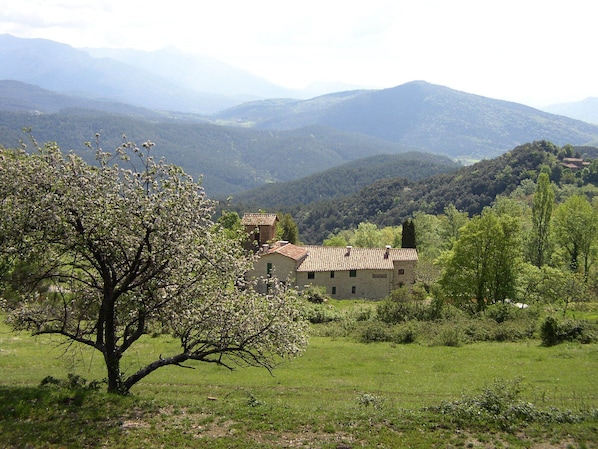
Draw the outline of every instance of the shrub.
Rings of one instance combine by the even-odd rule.
[[[414,322],[407,322],[407,323],[395,325],[392,330],[391,334],[391,338],[392,342],[399,344],[408,344],[416,342],[419,338],[421,333],[421,327],[420,323]]]
[[[96,380],[89,382],[81,376],[69,373],[67,379],[58,379],[52,376],[45,377],[40,383],[40,387],[53,387],[61,389],[76,390],[81,390],[96,391],[100,389],[102,382]]]
[[[365,393],[356,398],[357,402],[360,406],[367,407],[372,407],[376,409],[381,408],[385,400],[383,397],[369,393]]]
[[[430,315],[430,307],[422,301],[399,301],[395,300],[390,297],[378,304],[377,311],[378,320],[388,324],[394,324],[412,320],[420,320],[424,321],[429,319]]]
[[[312,285],[308,285],[302,292],[302,296],[308,301],[315,304],[322,304],[328,302],[329,299],[325,292],[326,292],[325,287],[320,287]]]
[[[544,321],[541,326],[540,333],[543,346],[552,346],[567,341],[577,341],[581,343],[590,343],[597,340],[596,333],[588,321],[583,320],[565,319],[559,320],[555,317],[549,316]]]
[[[464,339],[462,330],[457,326],[446,325],[441,327],[441,328],[432,344],[442,346],[457,347],[462,345]]]
[[[383,324],[379,322],[372,322],[365,324],[360,330],[358,337],[359,341],[364,343],[368,343],[390,341],[392,340],[391,333],[388,327]]]
[[[511,381],[495,381],[492,385],[485,387],[479,395],[473,396],[464,396],[461,400],[450,402],[444,402],[440,405],[430,409],[448,417],[453,421],[469,425],[473,424],[482,425],[493,424],[508,430],[520,424],[525,424],[533,422],[547,423],[571,423],[580,422],[587,419],[595,419],[596,410],[589,410],[576,413],[570,410],[561,410],[554,408],[547,410],[540,410],[533,403],[522,401],[519,397],[523,389],[519,380],[518,379]]]
[[[340,321],[343,317],[341,312],[337,309],[331,306],[324,304],[318,304],[306,301],[305,301],[301,312],[304,319],[307,320],[313,324],[326,323],[334,321]]]
[[[492,319],[498,323],[502,323],[513,319],[518,309],[514,306],[510,304],[501,303],[497,303],[490,306],[486,309],[484,313],[488,318]]]

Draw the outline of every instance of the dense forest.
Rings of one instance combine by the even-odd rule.
[[[356,193],[363,188],[377,181],[399,177],[404,177],[414,182],[438,174],[457,170],[461,165],[444,156],[418,152],[408,152],[395,155],[384,154],[349,162],[337,167],[294,181],[283,183],[270,183],[252,190],[233,195],[232,204],[236,209],[251,210],[264,209],[275,210],[337,198]]]

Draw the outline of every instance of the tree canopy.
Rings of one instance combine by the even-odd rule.
[[[133,385],[158,368],[193,361],[216,363],[231,368],[241,363],[272,369],[280,358],[299,355],[306,346],[305,325],[299,317],[298,296],[273,283],[267,296],[258,294],[244,276],[254,260],[242,250],[241,233],[237,240],[211,220],[214,203],[206,198],[203,189],[177,166],[154,160],[151,154],[153,143],[147,142],[140,148],[126,140],[112,155],[97,148],[97,163],[92,166],[74,154],[64,155],[56,144],[48,144],[33,154],[0,150],[0,247],[5,267],[2,305],[14,329],[29,330],[36,334],[58,334],[74,342],[89,346],[102,354],[107,369],[108,391],[126,395]],[[181,348],[131,372],[121,370],[121,358],[150,328],[158,326],[179,340]]]
[[[511,299],[515,296],[517,267],[520,260],[520,247],[518,222],[513,218],[506,215],[499,215],[491,209],[487,209],[480,215],[475,217],[460,230],[461,236],[447,256],[445,267],[440,283],[449,297],[459,303],[465,308],[469,306],[479,311],[483,310],[486,305]]]

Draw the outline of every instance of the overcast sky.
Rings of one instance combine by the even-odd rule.
[[[337,82],[361,87],[388,88],[414,80],[422,80],[471,93],[538,106],[598,97],[597,16],[593,0],[315,0],[211,0],[173,0],[156,2],[151,0],[0,0],[0,32],[24,38],[45,38],[79,47],[127,47],[150,51],[171,45],[187,52],[208,56],[247,70],[283,86],[299,88],[315,82]]]

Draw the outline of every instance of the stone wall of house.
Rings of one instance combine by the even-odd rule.
[[[409,285],[415,282],[415,262],[395,262],[395,269],[391,270],[356,270],[354,278],[349,271],[335,271],[311,272],[298,272],[296,282],[300,291],[311,284],[326,288],[326,294],[335,299],[362,299],[379,300],[385,298],[393,290],[398,288],[402,285]],[[399,270],[403,270],[403,274],[399,274]]]
[[[253,269],[249,273],[250,278],[273,276],[285,282],[289,279],[291,283],[295,283],[295,278],[296,262],[292,259],[279,254],[273,253],[275,254],[268,254],[260,257],[255,261]],[[262,293],[266,293],[266,285],[263,283],[258,286],[258,290]]]

